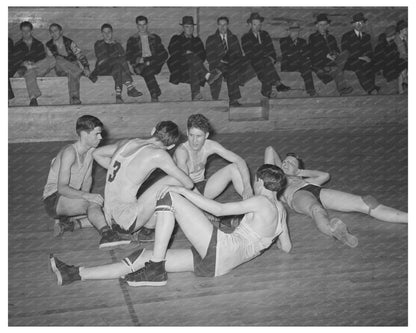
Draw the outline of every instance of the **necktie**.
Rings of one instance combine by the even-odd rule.
[[[403,39],[403,41],[405,48],[407,54],[408,52],[408,44],[406,39]]]
[[[257,34],[258,43],[261,44],[260,33]]]
[[[222,36],[222,44],[225,51],[226,53],[228,50],[228,48],[225,36]]]

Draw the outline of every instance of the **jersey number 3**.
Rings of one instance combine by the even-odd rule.
[[[113,182],[121,166],[121,163],[119,161],[115,161],[113,167],[113,172],[112,176],[111,173],[108,178],[109,183],[110,182]]]

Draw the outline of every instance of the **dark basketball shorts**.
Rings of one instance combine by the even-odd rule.
[[[313,184],[309,184],[299,189],[298,191],[303,190],[303,191],[307,191],[313,194],[321,205],[322,205],[322,203],[320,199],[320,193],[322,188],[319,186]]]
[[[49,216],[55,219],[59,217],[56,210],[59,199],[61,195],[57,192],[54,192],[54,193],[44,199],[43,200],[44,206],[46,211]]]
[[[194,184],[197,190],[198,190],[203,196],[205,188],[207,181],[205,180],[198,182]]]
[[[191,249],[193,255],[194,267],[194,272],[196,276],[203,277],[215,277],[216,259],[217,237],[218,232],[218,228],[213,227],[211,238],[206,255],[203,259],[197,251],[193,246]]]

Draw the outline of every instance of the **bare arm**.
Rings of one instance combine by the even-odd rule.
[[[316,170],[305,170],[299,169],[297,175],[304,178],[306,182],[318,185],[322,185],[330,179],[330,175],[329,173]]]
[[[282,161],[280,157],[273,147],[272,146],[268,146],[265,150],[264,163],[267,164],[271,164],[280,167],[282,166]]]
[[[288,228],[287,223],[287,216],[285,211],[284,216],[282,220],[282,226],[283,230],[281,234],[279,236],[277,242],[277,246],[285,252],[287,253],[291,251],[292,247],[292,245]],[[284,207],[281,208],[284,209]]]
[[[194,183],[185,172],[178,167],[167,152],[161,149],[158,155],[157,153],[155,162],[157,166],[169,175],[173,177],[182,183],[186,188],[191,189],[194,187]]]
[[[224,148],[224,147],[215,141],[211,141],[212,151],[228,161],[237,165],[239,171],[242,178],[243,184],[243,199],[249,198],[253,196],[253,191],[250,182],[250,176],[248,168],[246,162],[240,156],[229,150]]]
[[[185,174],[189,175],[189,170],[187,164],[187,162],[189,158],[188,152],[184,149],[182,147],[178,147],[175,152],[173,158],[173,159],[176,164],[181,170],[185,172]]]
[[[93,157],[96,162],[101,166],[106,169],[108,169],[110,165],[112,157],[118,148],[126,142],[128,140],[123,140],[113,144],[107,145],[96,149],[93,153]]]
[[[62,154],[60,163],[60,167],[58,175],[58,183],[57,185],[58,193],[66,197],[74,199],[82,199],[102,205],[103,203],[103,199],[101,195],[97,194],[93,194],[86,191],[80,190],[75,189],[69,186],[70,178],[71,167],[75,162],[76,158],[74,149],[72,147],[68,147]]]
[[[190,201],[195,205],[203,210],[208,212],[216,216],[220,216],[237,215],[261,211],[263,206],[262,203],[261,198],[257,197],[253,197],[243,201],[227,203],[221,203],[214,200],[209,199],[199,194],[180,186],[167,186],[161,191],[160,196],[162,196],[168,192],[175,192],[180,194]]]

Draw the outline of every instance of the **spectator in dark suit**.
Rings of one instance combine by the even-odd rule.
[[[379,42],[375,48],[374,57],[374,62],[375,70],[378,71],[380,70],[385,78],[389,82],[398,79],[407,69],[407,61],[401,58],[399,53],[398,48],[394,40],[396,35],[396,26],[389,26],[384,33],[379,36]],[[403,93],[402,81],[399,80],[398,87],[399,93]]]
[[[228,17],[222,16],[217,19],[217,24],[218,28],[216,32],[208,37],[206,43],[206,52],[210,70],[218,69],[221,72],[227,83],[229,102],[230,106],[242,106],[238,101],[241,96],[239,88],[239,74],[241,66],[242,57],[242,53],[238,38],[228,29],[229,21]],[[217,79],[210,87],[213,100],[218,100],[222,83],[222,79]]]
[[[310,58],[312,63],[312,67],[319,79],[326,84],[334,80],[338,91],[340,95],[343,95],[351,93],[353,89],[348,85],[345,79],[343,70],[348,56],[347,52],[340,53],[335,37],[329,33],[329,26],[331,22],[326,15],[322,13],[317,16],[315,23],[317,28],[317,31],[309,36],[309,44]]]
[[[242,36],[242,47],[246,56],[250,61],[253,68],[262,84],[261,94],[270,99],[272,91],[272,86],[275,85],[278,92],[291,90],[290,88],[281,83],[280,78],[274,66],[277,60],[276,54],[271,37],[270,36],[267,31],[261,30],[262,24],[265,18],[256,13],[252,13],[247,21],[251,30]]]
[[[123,83],[127,88],[127,95],[134,97],[138,97],[142,95],[142,93],[136,90],[132,83],[132,78],[130,74],[129,68],[125,58],[125,53],[122,45],[118,42],[113,40],[113,27],[107,23],[102,25],[101,30],[103,36],[103,40],[99,40],[94,44],[94,49],[97,60],[94,71],[90,74],[90,78],[94,83],[98,75],[111,75],[115,82],[116,102],[118,104],[124,103],[121,96]]]
[[[10,81],[10,78],[13,77],[13,76],[15,72],[13,68],[12,58],[13,54],[13,48],[14,44],[12,39],[9,36],[8,41],[8,98],[9,100],[15,98]]]
[[[158,102],[158,98],[161,94],[161,91],[155,76],[160,73],[163,66],[168,57],[168,53],[162,43],[161,38],[156,34],[148,32],[148,19],[144,16],[136,16],[136,22],[138,33],[130,37],[127,42],[126,53],[126,58],[132,69],[135,73],[141,75],[144,79],[151,96],[151,102]]]
[[[221,72],[214,70],[210,72],[206,69],[203,63],[206,59],[206,55],[203,43],[199,37],[193,36],[194,28],[194,21],[192,16],[183,16],[181,24],[183,28],[183,32],[179,35],[174,35],[171,39],[168,48],[170,55],[170,57],[167,62],[171,74],[170,77],[170,82],[174,84],[187,83],[191,85],[191,94],[192,100],[202,100],[202,96],[200,92],[200,86],[204,86],[206,81],[210,85],[213,83],[221,76]]]
[[[281,65],[281,72],[300,72],[305,84],[305,90],[311,97],[316,96],[312,74],[311,63],[309,56],[309,49],[306,40],[298,37],[300,29],[299,23],[295,22],[289,26],[289,36],[280,39],[280,47],[282,56]]]
[[[350,70],[355,72],[362,88],[369,94],[378,93],[380,87],[375,85],[375,74],[373,60],[373,51],[371,43],[371,36],[367,33],[363,31],[367,20],[361,12],[353,16],[352,22],[353,29],[342,36],[341,45],[342,50],[348,51],[349,55],[345,65],[344,70]]]

